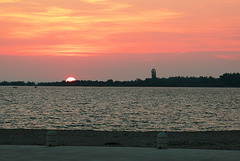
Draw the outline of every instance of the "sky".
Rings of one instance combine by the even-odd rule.
[[[73,76],[79,80],[134,80],[138,78],[143,79],[151,77],[151,69],[156,68],[158,78],[176,76],[209,76],[218,77],[225,73],[240,72],[240,0],[234,0],[114,0],[0,0],[0,81],[30,81],[39,82],[64,80],[69,76]]]

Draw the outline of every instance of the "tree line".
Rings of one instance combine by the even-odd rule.
[[[110,79],[106,81],[101,81],[95,80],[97,81],[87,80],[79,80],[71,82],[65,82],[64,80],[60,82],[40,82],[42,83],[28,82],[21,81],[9,82],[6,81],[0,82],[1,87],[2,86],[115,86],[119,87],[124,86],[132,86],[136,87],[140,86],[147,87],[240,87],[240,73],[225,73],[217,78],[211,77],[202,77],[204,76],[196,77],[183,77],[179,76],[166,78],[154,78],[156,79],[148,78],[144,79],[146,80],[139,79],[128,81],[114,81]]]

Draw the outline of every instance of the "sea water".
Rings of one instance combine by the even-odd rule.
[[[36,88],[32,87],[19,87],[15,88],[11,87],[0,86],[0,128],[11,129],[66,129],[71,130],[75,129],[82,130],[130,131],[209,131],[232,130],[240,130],[240,88],[177,88],[145,87],[40,87]]]

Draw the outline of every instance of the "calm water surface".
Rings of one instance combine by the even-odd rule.
[[[104,130],[111,131],[115,130],[136,131],[153,131],[157,130],[176,131],[205,131],[209,130],[213,131],[226,130],[240,130],[240,88],[165,88],[155,87],[151,88],[133,87],[123,87],[119,88],[115,87],[39,87],[35,89],[34,87],[20,87],[16,88],[10,87],[0,87],[0,128],[13,129],[21,128],[26,129],[69,129],[92,130]]]

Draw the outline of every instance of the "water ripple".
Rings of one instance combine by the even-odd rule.
[[[240,130],[240,88],[148,88],[120,87],[122,88],[112,87],[40,87],[36,89],[32,87],[21,87],[17,88],[7,87],[0,87],[0,128],[50,129],[70,129],[93,130],[104,130],[111,131],[115,130],[138,131],[154,131],[156,130],[177,131],[236,130]]]

